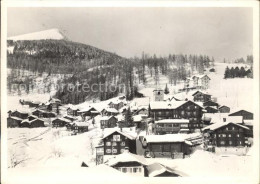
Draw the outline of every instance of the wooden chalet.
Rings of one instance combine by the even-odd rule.
[[[101,112],[102,115],[105,116],[115,116],[119,114],[119,110],[118,112],[115,108],[104,108]]]
[[[117,155],[112,158],[108,159],[105,163],[107,165],[124,173],[126,173],[130,174],[134,176],[147,176],[146,168],[148,164],[148,163],[144,157],[142,156],[130,153],[128,152],[130,151],[126,150],[121,154]]]
[[[67,109],[67,115],[70,116],[77,116],[80,114],[77,112],[81,111],[79,109],[70,107],[68,108]]]
[[[133,134],[133,133],[121,131],[119,130],[114,130],[110,132],[104,135],[104,136],[102,139],[104,144],[103,145],[104,155],[117,155],[124,152],[125,150],[129,150],[130,153],[132,153],[136,154],[136,135]]]
[[[23,128],[29,128],[30,127],[30,123],[28,119],[23,120],[20,124],[20,127]]]
[[[7,127],[10,128],[20,127],[20,125],[23,120],[23,119],[13,116],[9,116],[7,119]]]
[[[218,108],[219,106],[219,104],[211,100],[208,101],[204,102],[203,101],[203,106],[206,107],[208,106]]]
[[[100,114],[100,112],[93,107],[90,106],[86,108],[79,111],[78,110],[78,114],[80,114],[83,118],[84,120],[86,116],[93,117],[94,117]]]
[[[219,107],[219,112],[222,113],[230,113],[230,108],[228,106],[224,105],[223,105]]]
[[[228,115],[231,116],[243,116],[243,119],[246,120],[253,120],[253,113],[250,112],[245,110],[239,110],[241,111],[234,112]]]
[[[72,122],[78,119],[76,118],[68,115],[63,117],[63,118],[70,120]]]
[[[124,105],[125,105],[123,101],[118,100],[114,100],[112,101],[107,105],[111,108],[113,108],[117,110],[122,109],[120,108],[124,107]]]
[[[74,133],[78,134],[76,133],[83,133],[88,131],[88,126],[89,126],[87,122],[74,122],[72,126],[72,131],[73,129]]]
[[[204,92],[198,91],[196,92],[193,94],[192,93],[193,99],[195,102],[206,102],[211,100],[211,95],[203,93]]]
[[[189,120],[187,119],[165,119],[163,120],[155,121],[155,126],[154,133],[158,135],[169,134],[184,133],[188,133],[190,132],[189,127]]]
[[[29,122],[30,124],[30,128],[44,127],[45,127],[44,122],[43,120],[39,119],[35,119]]]
[[[207,113],[218,113],[219,112],[218,109],[214,108],[216,107],[210,106],[208,106],[203,109],[205,109]]]
[[[190,123],[189,124],[189,128],[192,132],[193,130],[202,128],[203,126],[201,119],[202,115],[202,111],[203,107],[196,103],[191,101],[178,101],[168,102],[162,101],[164,102],[150,102],[149,107],[149,117],[154,119],[156,121],[164,119],[188,119]]]
[[[38,108],[40,106],[41,102],[37,101],[33,102],[35,101],[32,101],[28,104],[30,108]]]
[[[118,122],[117,118],[113,116],[105,116],[101,117],[100,121],[100,125],[101,129],[108,128],[113,128],[117,126],[117,122]]]
[[[39,118],[52,118],[56,117],[56,114],[52,112],[45,111],[37,109],[31,113],[33,114],[31,115],[37,116]]]
[[[57,118],[53,120],[52,123],[52,127],[57,127],[55,128],[59,127],[63,127],[70,123],[71,123],[71,121],[67,119],[63,118]]]
[[[196,136],[192,134],[166,134],[164,135],[148,135],[144,137],[142,142],[143,146],[146,150],[145,152],[145,156],[148,157],[156,158],[160,157],[173,158],[171,159],[178,158],[185,158],[185,155],[189,155],[192,151],[191,147],[193,146],[192,142],[187,140],[189,137]]]
[[[12,112],[13,111],[9,112],[9,115],[15,117],[17,117],[21,119],[27,119],[28,117],[28,113],[26,112],[15,110],[16,111]]]
[[[206,137],[208,137],[207,141],[209,142],[206,144],[218,147],[244,147],[245,145],[245,136],[247,133],[249,129],[245,126],[236,123],[228,122],[230,121],[223,123],[219,123],[213,124],[202,129],[205,134],[206,132]]]

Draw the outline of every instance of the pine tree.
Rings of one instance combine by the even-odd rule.
[[[127,110],[126,109],[125,118],[125,122],[128,127],[134,126],[133,125],[133,123],[132,114],[129,106]]]
[[[166,85],[164,90],[164,94],[169,94],[169,90],[167,84]]]
[[[229,67],[226,67],[224,75],[224,79],[230,78],[230,71]]]
[[[230,78],[234,78],[235,74],[235,71],[233,67],[230,69]]]

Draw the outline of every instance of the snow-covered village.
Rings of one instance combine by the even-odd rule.
[[[91,41],[84,43],[75,39],[67,32],[58,28],[52,28],[18,34],[7,37],[7,102],[6,115],[6,122],[2,122],[2,126],[7,126],[7,170],[8,176],[7,183],[35,183],[39,181],[46,183],[64,181],[68,183],[108,181],[116,178],[120,181],[135,181],[139,178],[152,177],[197,177],[242,178],[253,178],[255,173],[251,172],[254,164],[253,151],[256,146],[254,142],[256,119],[253,90],[254,90],[254,59],[252,53],[248,52],[244,57],[237,56],[234,60],[227,57],[219,58],[208,53],[198,54],[171,51],[168,55],[141,50],[139,56],[125,57],[118,54],[91,46]],[[15,14],[16,10],[10,10],[10,14]]]

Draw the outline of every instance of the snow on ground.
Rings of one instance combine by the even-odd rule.
[[[167,166],[183,172],[189,176],[194,177],[217,177],[215,176],[224,177],[234,177],[241,176],[247,178],[253,177],[253,172],[247,172],[253,169],[253,158],[249,156],[245,156],[227,155],[229,156],[221,155],[216,155],[216,154],[200,150],[196,150],[189,158],[181,159],[169,159],[157,158],[151,159],[153,158],[147,159],[150,164],[158,162]]]
[[[44,40],[49,39],[60,40],[65,38],[63,34],[57,29],[51,29],[47,30],[36,32],[26,34],[10,37],[9,36],[8,40],[15,40],[13,41],[22,40]]]
[[[232,64],[220,63],[216,63],[215,70],[216,68],[216,73],[210,73],[207,75],[211,78],[210,83],[210,89],[208,90],[209,94],[214,95],[212,96],[217,97],[217,102],[222,105],[226,105],[230,107],[231,108],[231,112],[238,110],[244,109],[253,112],[253,91],[253,79],[249,78],[241,78],[227,79],[223,79],[224,77],[224,73],[227,66],[230,68],[233,66],[234,67],[238,66],[240,69],[241,65],[245,67],[245,64]],[[249,66],[246,67],[249,68]]]

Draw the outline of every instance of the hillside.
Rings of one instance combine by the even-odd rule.
[[[50,29],[48,30],[47,30],[36,32],[26,34],[15,36],[14,36],[7,38],[7,40],[11,40],[15,41],[22,40],[46,40],[50,39],[57,40],[67,39],[65,35],[58,29]]]

